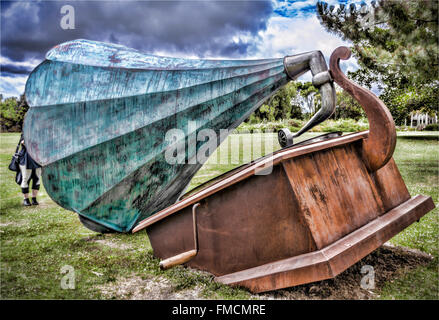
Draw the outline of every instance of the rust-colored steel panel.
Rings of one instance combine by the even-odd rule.
[[[297,204],[290,195],[290,189],[284,172],[280,166],[274,166],[272,174],[265,176],[256,176],[252,179],[245,180],[217,193],[213,197],[201,202],[200,206],[197,210],[199,251],[197,256],[187,264],[210,272],[216,275],[222,275],[241,270],[315,250],[316,247],[306,224],[299,218]],[[156,256],[166,258],[193,248],[193,238],[191,234],[191,207],[187,207],[182,211],[150,226],[147,231]],[[167,239],[165,243],[161,242],[163,238]],[[282,199],[282,201],[272,201],[276,199]]]
[[[332,278],[339,274],[377,248],[396,234],[423,216],[427,212],[434,208],[434,203],[430,197],[416,196],[359,229],[321,250],[264,265],[254,268],[216,278],[216,280],[224,284],[244,286],[253,292],[263,292]]]
[[[233,170],[212,183],[205,184],[205,187],[194,193],[190,191],[190,195],[183,195],[177,203],[164,209],[152,216],[141,221],[132,231],[137,232],[187,207],[196,203],[205,198],[248,178],[253,176],[257,172],[271,165],[274,166],[285,160],[328,148],[350,143],[354,141],[360,140],[368,137],[368,131],[364,131],[345,135],[336,139],[305,145],[295,146],[283,149],[276,152],[271,156],[262,158]]]
[[[350,144],[314,153],[309,156],[303,156],[282,162],[292,187],[292,191],[299,204],[301,212],[311,230],[318,248],[322,248],[373,219],[384,212],[382,202],[373,185],[367,169],[362,161],[354,145]]]
[[[375,187],[377,191],[380,196],[384,206],[385,211],[392,209],[401,203],[406,201],[411,198],[408,190],[403,180],[395,162],[392,157],[385,167],[375,172],[371,173],[371,177],[374,183]]]
[[[186,265],[210,272],[215,275],[220,282],[245,286],[256,293],[331,278],[359,260],[432,209],[434,205],[431,199],[423,196],[411,198],[393,159],[376,172],[369,171],[362,160],[362,143],[368,133],[356,133],[327,141],[284,149],[267,158],[245,165],[202,189],[185,197],[176,204],[141,222],[134,232],[146,228],[156,257],[166,259],[194,250],[192,207],[198,203],[197,220],[199,248],[197,253]],[[273,172],[266,176],[254,174],[271,162],[273,163]]]

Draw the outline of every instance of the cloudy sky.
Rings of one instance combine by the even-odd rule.
[[[149,53],[174,57],[246,59],[279,57],[314,50],[321,50],[327,59],[336,47],[349,44],[326,32],[318,21],[315,11],[317,0],[301,0],[201,1],[98,1],[58,1],[54,0],[10,1],[1,1],[1,53],[0,57],[1,69],[0,92],[4,97],[17,96],[23,93],[27,76],[34,67],[44,60],[45,53],[54,46],[63,42],[79,38],[117,43]],[[71,5],[74,10],[74,29],[62,29],[62,22],[64,15],[61,10],[64,5]],[[360,3],[353,0],[325,0],[329,4],[348,3]],[[354,61],[348,63],[349,70],[354,70],[356,65]],[[303,80],[309,80],[309,76],[304,76]]]

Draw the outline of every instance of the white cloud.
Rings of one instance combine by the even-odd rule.
[[[18,67],[25,67],[31,69],[35,68],[41,61],[40,59],[32,59],[25,61],[14,61],[7,57],[1,56],[0,54],[0,65],[12,65]]]
[[[292,55],[315,50],[321,50],[328,62],[331,54],[337,47],[350,44],[336,36],[327,32],[321,25],[315,13],[313,14],[303,14],[290,18],[274,14],[267,22],[267,28],[259,32],[256,37],[248,33],[243,32],[234,36],[232,39],[235,43],[243,43],[250,44],[250,51],[245,58],[249,59],[283,57],[287,55]],[[4,95],[19,95],[24,91],[24,87],[27,76],[10,77],[2,75],[0,87],[1,91]],[[0,56],[0,63],[3,65],[11,65],[28,68],[31,70],[42,61],[36,60],[29,60],[21,62],[16,62],[4,57]],[[193,54],[173,53],[163,50],[155,50],[154,54],[166,56],[178,56],[188,58],[200,58]],[[287,5],[292,9],[300,11],[300,9],[315,3],[315,0],[308,0],[297,2],[291,2]],[[341,64],[344,71],[354,71],[359,67],[353,57],[349,60]],[[310,81],[310,74],[308,72],[298,80]],[[227,57],[214,56],[209,58],[218,58],[227,59]],[[16,86],[14,91],[11,87]]]
[[[11,76],[7,73],[2,72],[0,78],[0,92],[3,96],[5,98],[13,96],[18,97],[24,93],[25,84],[27,79],[28,75],[24,74],[22,75],[16,74],[13,76]],[[29,70],[33,70],[41,61],[38,59],[33,59],[26,61],[13,61],[5,56],[0,56],[0,65],[3,66],[7,65],[12,66],[19,68],[21,67]]]
[[[9,77],[11,76],[4,76],[3,73],[0,77],[0,92],[3,96],[5,98],[13,96],[18,97],[25,92],[24,91],[24,90],[26,82],[28,75]]]
[[[344,41],[340,38],[327,32],[321,25],[318,19],[315,15],[309,16],[289,18],[278,16],[274,16],[270,19],[266,30],[259,32],[259,39],[257,47],[257,53],[253,58],[258,58],[281,57],[317,50],[321,50],[329,64],[329,57],[336,48],[340,46],[350,46],[350,43]],[[342,63],[342,66],[345,71],[354,71],[359,67],[353,57],[350,60]],[[308,73],[300,80],[309,81],[310,79]]]
[[[324,30],[315,16],[299,18],[291,18],[275,16],[269,20],[267,30],[260,32],[259,35],[261,39],[259,46],[259,53],[269,56],[282,56],[296,54],[314,50],[321,50],[325,56],[329,56],[336,47],[343,45],[350,45],[336,36],[330,34]]]
[[[23,75],[17,74],[11,76],[7,73],[2,72],[0,76],[0,92],[3,96],[3,98],[14,97],[18,97],[24,93],[24,89],[28,75],[24,74]],[[25,61],[13,61],[5,56],[0,56],[0,65],[3,66],[9,65],[10,66],[26,68],[26,69],[33,70],[37,65],[41,63],[41,60],[37,59],[33,59]]]

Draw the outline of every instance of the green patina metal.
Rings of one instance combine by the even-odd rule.
[[[172,143],[164,138],[169,129],[183,129],[185,142],[205,128],[216,131],[219,144],[226,135],[220,135],[220,129],[233,129],[248,117],[260,104],[288,81],[282,59],[244,60],[196,60],[160,57],[146,54],[122,46],[84,40],[75,40],[57,46],[47,53],[46,58],[30,75],[26,85],[26,97],[31,107],[25,119],[24,134],[30,155],[43,166],[43,182],[50,197],[61,206],[110,229],[121,232],[131,231],[135,223],[176,202],[203,163],[191,163],[197,153],[209,141],[198,141],[195,148],[186,148],[186,163],[174,164],[166,162],[165,153]]]

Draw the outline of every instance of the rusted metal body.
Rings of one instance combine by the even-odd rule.
[[[168,259],[194,249],[193,205],[197,206],[196,226],[198,239],[197,254],[183,261],[189,266],[210,272],[215,275],[217,281],[227,284],[244,286],[254,292],[262,292],[332,278],[358,261],[435,207],[432,198],[419,195],[411,197],[392,157],[395,146],[396,135],[392,117],[383,103],[370,92],[352,83],[343,76],[338,65],[339,60],[347,58],[349,51],[345,48],[339,48],[332,54],[330,72],[335,81],[356,98],[369,116],[370,130],[303,145],[294,145],[231,171],[191,192],[175,204],[140,222],[133,232],[146,229],[156,257]],[[272,174],[258,175],[268,166],[272,166]]]
[[[394,122],[390,112],[381,100],[379,99],[370,91],[358,86],[346,77],[339,68],[339,59],[347,60],[351,54],[350,50],[345,47],[340,47],[335,50],[330,59],[330,67],[332,76],[337,83],[360,103],[365,111],[369,122],[369,137],[364,141],[362,154],[366,164],[370,170],[374,171],[380,168],[392,157],[396,144],[396,132]]]

